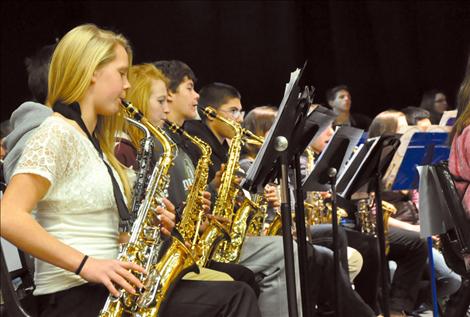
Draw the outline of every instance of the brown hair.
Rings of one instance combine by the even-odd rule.
[[[386,134],[395,134],[397,130],[398,126],[398,118],[402,116],[405,117],[405,114],[399,111],[395,110],[388,110],[380,113],[374,118],[369,128],[368,133],[369,138],[380,136]]]
[[[264,138],[265,135],[269,130],[273,124],[277,113],[277,109],[272,106],[267,105],[253,108],[245,117],[242,125],[244,128],[249,130],[256,135]],[[256,156],[259,146],[247,144],[246,146],[247,154],[250,156]]]

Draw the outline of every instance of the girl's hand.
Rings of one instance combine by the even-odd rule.
[[[110,292],[114,296],[118,297],[120,294],[116,286],[121,287],[128,292],[132,294],[136,292],[134,287],[143,288],[143,283],[130,271],[136,271],[145,274],[147,274],[143,268],[135,263],[125,262],[117,260],[102,260],[89,257],[85,263],[80,273],[80,276],[87,281],[95,283],[102,283]]]

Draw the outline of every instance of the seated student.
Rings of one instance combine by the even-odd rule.
[[[163,120],[167,119],[167,116],[175,117],[167,103],[167,86],[169,83],[168,79],[152,64],[145,64],[141,65],[132,66],[129,71],[129,80],[132,85],[128,92],[127,99],[134,104],[155,127],[163,127]],[[200,268],[201,274],[188,273],[183,279],[206,280],[232,280],[231,276],[236,280],[247,282],[253,289],[256,294],[259,295],[259,288],[254,278],[253,272],[242,266],[233,264],[217,263],[210,263],[209,267],[216,269],[217,271],[204,268]],[[129,167],[137,168],[137,149],[141,147],[141,140],[143,133],[132,126],[127,126],[127,138],[123,134],[115,149],[116,155],[123,164]],[[173,188],[179,184],[178,180],[170,168],[170,176],[171,180],[169,189],[169,196],[171,200],[175,191]],[[210,208],[210,200],[203,197],[203,205],[208,211]],[[175,168],[179,168],[178,163],[178,157],[174,159]],[[226,272],[230,275],[224,274],[218,271]],[[178,210],[179,217],[182,210]],[[159,148],[159,143],[154,145]],[[175,137],[172,133],[168,135]]]
[[[464,79],[460,86],[457,101],[457,111],[458,109],[457,119],[454,125],[449,139],[452,141],[451,151],[449,161],[449,169],[454,177],[456,184],[456,186],[462,198],[462,203],[467,214],[468,218],[470,218],[470,164],[470,126],[470,55],[469,55]]]
[[[262,274],[272,271],[267,264],[277,259],[277,265],[283,269],[282,238],[278,236],[265,236],[257,237],[247,236],[242,248],[240,262],[253,270]],[[309,266],[313,270],[313,266],[320,267],[319,271],[312,271],[313,279],[312,296],[316,301],[320,310],[331,310],[333,292],[331,280],[327,277],[333,276],[333,259],[331,250],[318,246],[308,249],[310,256]],[[234,87],[221,83],[211,83],[200,90],[200,96],[199,104],[204,107],[209,105],[216,109],[218,114],[226,119],[236,122],[242,122],[242,108],[240,94]],[[215,170],[219,168],[220,164],[227,161],[226,147],[229,140],[233,137],[233,133],[225,125],[202,115],[203,121],[189,121],[185,122],[185,128],[193,134],[199,136],[213,146],[212,156]],[[341,270],[340,274],[343,296],[343,312],[347,309],[356,316],[370,316],[375,315],[352,289],[345,271]],[[267,254],[262,247],[267,239],[271,242],[273,253]],[[285,298],[278,299],[276,304],[281,303],[286,307]],[[264,281],[260,283],[263,291]],[[263,302],[259,303],[263,311]],[[354,306],[355,312],[351,311]],[[196,158],[198,154],[193,154]]]
[[[448,110],[449,106],[446,97],[445,93],[441,90],[434,89],[424,92],[420,104],[420,108],[427,110],[430,114],[430,120],[432,124],[437,125],[439,124],[441,118],[443,113]]]
[[[452,142],[449,160],[449,169],[452,175],[461,199],[462,204],[468,219],[470,219],[470,56],[469,54],[465,77],[460,87],[457,100],[458,106],[458,112],[457,119],[454,125],[449,139]],[[461,299],[462,292],[457,292],[450,300],[449,305],[460,305],[467,305],[467,316],[470,316],[470,308],[469,303]],[[465,283],[462,283],[463,290]]]
[[[97,316],[110,292],[115,296],[119,296],[118,287],[134,294],[144,284],[129,270],[145,273],[144,269],[135,263],[117,260],[120,231],[127,227],[128,213],[123,202],[130,194],[129,184],[123,169],[113,154],[114,136],[118,129],[120,104],[129,85],[126,75],[131,59],[131,50],[126,39],[121,35],[100,29],[93,25],[81,25],[68,32],[59,43],[52,58],[47,103],[55,112],[36,129],[29,139],[2,199],[1,226],[1,236],[36,258],[35,291],[41,316]],[[178,284],[166,305],[168,315],[214,316],[223,311],[225,316],[247,316],[253,311],[245,308],[256,307],[255,297],[249,288],[229,282],[215,282],[210,285],[204,282],[189,281],[183,284]],[[174,207],[165,199],[165,207],[158,207],[156,212],[160,214],[163,234],[170,234],[174,225]],[[201,295],[210,298],[211,305],[200,304]],[[36,218],[31,215],[34,208]],[[240,301],[247,304],[239,306]]]
[[[287,316],[286,290],[284,274],[284,263],[283,255],[278,253],[278,241],[274,239],[266,239],[258,249],[260,254],[251,258],[249,262],[255,264],[252,266],[248,265],[246,261],[240,263],[253,271],[261,278],[259,282],[261,290],[259,301],[261,311],[264,316]],[[181,126],[185,120],[194,119],[196,115],[196,105],[200,96],[194,91],[194,84],[195,76],[192,70],[185,64],[179,61],[162,61],[154,63],[159,68],[169,80],[169,89],[168,103],[169,107],[168,120]],[[176,162],[173,169],[177,169],[178,173],[172,173],[170,182],[174,184],[180,184],[180,186],[172,187],[169,193],[169,197],[177,206],[184,201],[187,195],[188,186],[193,183],[194,175],[194,167],[197,161],[193,163],[188,155],[191,144],[175,134],[173,139],[178,141],[179,154],[182,158],[181,162]],[[220,262],[210,261],[209,266],[214,269],[219,269]],[[264,262],[260,266],[259,260],[265,258]],[[261,271],[263,275],[257,274]]]
[[[379,270],[379,252],[377,242],[375,238],[364,235],[357,231],[346,227],[341,226],[339,231],[345,230],[347,238],[347,246],[351,247],[358,251],[363,257],[362,268],[354,280],[355,289],[361,296],[367,304],[373,308],[378,314],[380,310],[377,302]],[[308,146],[316,158],[321,154],[332,137],[334,133],[333,129],[329,127],[322,132],[319,137]],[[322,232],[317,230],[315,225],[311,230],[312,237],[320,244],[325,244],[330,247],[332,246],[332,240],[331,235],[327,236]]]
[[[390,191],[384,192],[382,198],[386,201],[393,204],[397,210],[393,216],[392,225],[398,227],[408,230],[420,232],[419,219],[418,192],[416,190],[402,191]],[[438,298],[443,302],[451,295],[459,289],[461,278],[446,265],[443,255],[437,249],[433,249],[433,257],[436,273]],[[429,114],[425,109],[409,107],[404,109],[408,112],[409,116],[412,118],[411,123],[421,128],[426,131],[425,127],[430,125]],[[375,120],[375,125],[372,132],[374,134],[377,127],[387,120],[402,120],[402,114],[395,112],[390,112],[386,120],[384,114]],[[403,123],[403,127],[397,126],[396,130],[390,125],[384,133],[392,133],[395,131],[403,131],[405,126]],[[407,120],[409,125],[408,115]]]
[[[345,85],[340,85],[332,88],[327,91],[326,95],[326,99],[328,103],[333,109],[337,116],[334,123],[335,126],[342,125],[347,125],[367,130],[368,126],[370,125],[371,119],[365,115],[358,113],[351,113],[351,107],[352,101],[349,87]]]
[[[262,137],[266,136],[274,122],[277,113],[277,109],[271,106],[261,106],[251,109],[243,120],[243,127],[249,130],[254,134]],[[348,271],[351,283],[352,283],[361,270],[363,260],[361,254],[356,250],[347,246],[347,240],[345,232],[341,228],[339,229],[340,261],[342,262],[344,269]],[[332,232],[332,228],[330,224],[315,224],[311,229],[315,234],[308,237],[309,242],[331,248],[333,244]],[[246,144],[240,162],[240,167],[246,171],[251,165],[255,159],[260,147],[260,145]],[[268,205],[266,223],[271,226],[276,214],[273,208]],[[306,177],[307,159],[304,154],[300,158],[301,172],[302,176]],[[331,129],[328,129],[327,133],[328,135]],[[310,194],[307,193],[307,200]]]
[[[26,141],[35,129],[48,117],[52,114],[52,110],[45,106],[48,88],[48,77],[50,61],[56,45],[42,46],[35,54],[25,59],[25,63],[28,76],[28,87],[31,94],[31,101],[23,102],[13,113],[10,120],[11,126],[16,128],[2,143],[10,155],[6,156],[4,161],[5,169],[5,181],[8,182],[16,164],[19,159],[25,145]]]
[[[413,289],[421,278],[424,271],[427,257],[427,249],[425,241],[420,238],[419,231],[419,227],[396,219],[393,214],[389,219],[388,224],[389,226],[388,237],[390,244],[390,251],[387,258],[396,262],[398,266],[393,278],[391,294],[391,307],[395,310],[401,310],[410,311],[414,309],[417,291]],[[393,110],[387,110],[377,115],[374,119],[369,129],[369,136],[370,138],[386,134],[395,134],[403,133],[408,126],[405,115],[401,112]],[[391,197],[387,196],[395,193],[383,192],[382,198],[386,201]],[[402,214],[399,210],[396,215]]]

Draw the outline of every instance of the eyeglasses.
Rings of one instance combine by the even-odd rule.
[[[228,110],[223,109],[219,109],[217,110],[223,112],[228,113],[234,118],[244,117],[245,111],[243,111],[239,109],[226,109]]]

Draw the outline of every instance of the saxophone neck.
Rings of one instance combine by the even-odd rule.
[[[189,140],[192,144],[196,145],[200,150],[202,154],[202,158],[206,158],[211,156],[212,149],[211,148],[208,144],[201,139],[199,137],[190,135],[186,130],[180,126],[179,126],[175,123],[171,122],[168,120],[164,120],[164,123],[167,128],[174,133],[176,133],[184,137]]]
[[[175,145],[162,129],[158,127],[153,125],[133,104],[128,101],[121,99],[121,105],[124,109],[129,117],[134,120],[140,123],[147,128],[150,132],[161,144],[163,148],[163,153],[170,153],[175,154]]]
[[[242,129],[243,133],[245,137],[245,143],[254,145],[259,146],[260,146],[263,144],[264,140],[264,138],[255,134],[249,130],[247,129]]]
[[[198,106],[198,107],[208,118],[212,118],[213,119],[218,120],[229,126],[234,130],[235,134],[242,134],[242,129],[239,123],[236,122],[232,120],[227,119],[219,115],[215,109],[213,107],[209,106],[204,107]]]

